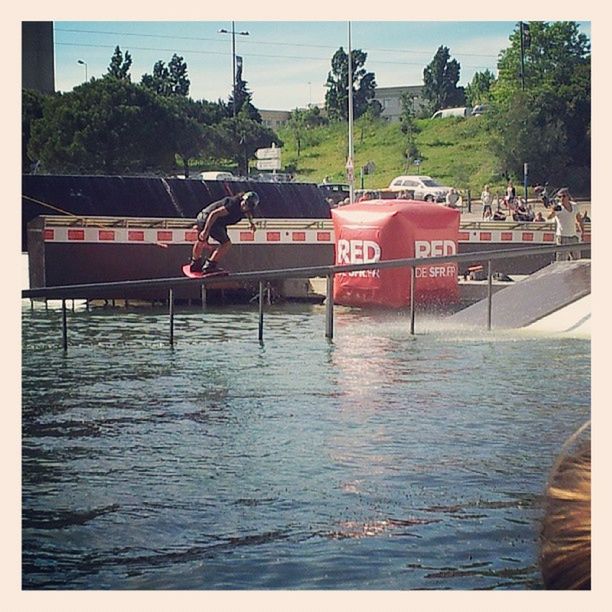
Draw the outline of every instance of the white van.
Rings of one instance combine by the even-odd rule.
[[[223,171],[207,171],[199,173],[198,178],[201,180],[210,180],[227,181],[236,180],[236,177],[232,173]]]
[[[445,186],[436,181],[429,176],[421,175],[417,176],[405,175],[394,178],[391,182],[388,189],[395,192],[404,192],[412,199],[433,202],[444,202],[447,194],[450,190],[450,187]]]
[[[465,117],[470,116],[472,112],[469,107],[459,107],[455,108],[451,108],[443,109],[439,110],[432,115],[432,119],[440,118],[457,117]]]

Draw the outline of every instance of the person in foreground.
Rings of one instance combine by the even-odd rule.
[[[233,196],[227,196],[207,206],[197,215],[196,224],[198,231],[197,239],[193,246],[190,267],[190,272],[201,272],[205,274],[220,271],[219,262],[225,255],[232,244],[227,232],[227,227],[237,223],[246,217],[249,220],[251,231],[256,232],[256,227],[253,221],[253,214],[260,201],[258,194],[253,190]],[[202,255],[205,249],[212,251],[204,263]],[[220,244],[217,246],[211,245],[209,241],[210,236]]]
[[[560,245],[571,244],[580,244],[580,238],[577,233],[578,228],[581,236],[584,234],[584,230],[582,217],[578,210],[577,204],[570,199],[569,189],[562,188],[557,192],[557,196],[560,200],[561,204],[552,206],[546,219],[554,219],[556,224],[556,244]],[[571,252],[557,253],[557,260],[580,259],[580,250],[572,250]]]
[[[553,469],[546,489],[545,502],[545,510],[540,537],[540,565],[545,588],[551,590],[591,590],[591,448],[589,439],[572,453],[562,455]]]

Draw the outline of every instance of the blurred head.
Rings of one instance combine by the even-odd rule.
[[[589,441],[584,443],[573,453],[563,456],[553,469],[547,486],[545,500],[545,515],[542,523],[540,553],[540,563],[544,584],[547,589],[560,590],[587,590],[591,588],[591,450]]]
[[[249,191],[244,193],[242,197],[241,207],[244,212],[254,212],[258,205],[260,201],[260,199],[257,193],[253,191]]]

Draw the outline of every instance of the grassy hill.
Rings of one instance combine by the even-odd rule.
[[[395,176],[402,174],[425,174],[462,189],[471,189],[473,193],[479,195],[485,183],[490,183],[494,187],[505,190],[505,182],[499,171],[499,165],[490,152],[487,144],[490,138],[486,118],[481,117],[416,120],[419,131],[416,137],[417,146],[422,155],[421,166],[407,165],[404,158],[405,138],[400,129],[400,124],[381,121],[371,122],[361,119],[355,122],[353,138],[355,155],[355,186],[360,187],[360,168],[372,160],[377,168],[373,174],[365,176],[364,183],[365,188],[385,188]],[[321,183],[326,176],[331,182],[346,182],[345,166],[348,148],[348,125],[344,123],[311,129],[303,139],[300,155],[298,159],[295,138],[289,128],[278,129],[278,133],[284,142],[282,161],[284,165],[294,164],[297,168],[297,180]]]

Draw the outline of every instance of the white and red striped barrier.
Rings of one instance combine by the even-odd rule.
[[[44,243],[101,243],[124,244],[192,244],[196,239],[197,232],[192,229],[124,228],[69,227],[54,226],[42,229]],[[233,243],[238,244],[333,244],[335,240],[333,229],[259,229],[254,233],[247,229],[229,229],[228,233]],[[503,230],[462,229],[459,233],[459,243],[540,244],[550,244],[555,242],[555,233],[549,230],[523,230],[519,229]],[[584,241],[590,242],[590,233],[585,233]]]
[[[130,228],[54,227],[43,229],[43,240],[47,243],[103,243],[126,244],[149,244],[153,243],[178,244],[191,244],[197,239],[197,231],[190,229],[157,229],[146,228],[138,229]],[[275,230],[260,229],[255,232],[239,229],[230,229],[228,233],[233,243],[256,244],[273,244],[277,243],[290,244],[329,244],[334,242],[333,230],[310,229],[288,230]]]

